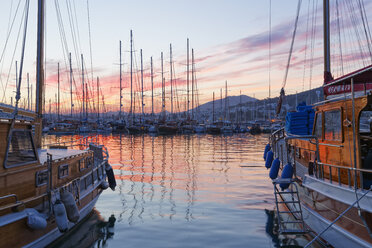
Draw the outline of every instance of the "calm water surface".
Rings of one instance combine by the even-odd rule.
[[[257,136],[241,134],[229,136],[194,135],[160,136],[148,136],[110,135],[97,137],[108,148],[110,156],[109,160],[114,169],[118,186],[114,192],[109,189],[102,193],[91,216],[56,247],[230,247],[279,247],[279,244],[302,245],[307,244],[305,239],[281,239],[273,233],[273,217],[274,204],[273,189],[262,158],[263,151],[268,139],[267,135]],[[46,143],[64,140],[77,140],[81,136],[45,136]]]

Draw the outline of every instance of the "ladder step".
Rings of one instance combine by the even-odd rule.
[[[278,201],[278,203],[283,203],[281,204],[286,203],[300,203],[300,201]]]
[[[301,211],[279,211],[279,214],[284,213],[286,214],[291,213],[301,213]]]
[[[300,220],[298,221],[281,221],[281,224],[293,224],[298,223],[302,223],[304,222]]]
[[[282,229],[281,234],[304,234],[308,232],[304,230],[289,229],[285,229],[287,230],[283,230]]]
[[[279,192],[281,191],[275,191],[275,194],[280,194],[278,195],[283,194],[296,194],[299,192],[295,191],[285,191]]]

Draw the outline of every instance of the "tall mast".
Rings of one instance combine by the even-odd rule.
[[[73,112],[73,104],[72,89],[72,66],[71,51],[69,54],[70,73],[70,107],[71,112],[70,114],[72,118]]]
[[[43,66],[44,58],[44,9],[45,3],[44,5],[44,0],[38,0],[38,10],[37,33],[37,47],[36,70],[36,84],[37,82],[36,89],[37,87],[36,96],[36,109],[37,117],[35,121],[35,142],[37,148],[41,148],[42,121],[43,111],[44,87],[44,70]]]
[[[99,105],[100,104],[99,100],[100,102],[99,97],[99,77],[97,77],[97,119],[99,123],[100,114]]]
[[[189,40],[187,37],[187,117],[189,120],[189,102],[190,104],[189,97]]]
[[[192,75],[191,73],[192,81],[192,89],[191,93],[192,97],[192,119],[194,119],[194,51],[192,48],[192,60],[191,65]]]
[[[134,118],[133,115],[133,83],[133,47],[132,34],[132,30],[130,30],[130,59],[131,57],[130,66],[130,86],[131,90],[130,94],[131,98],[130,109],[130,114],[132,118]]]
[[[170,44],[170,78],[171,94],[171,115],[173,119],[173,68],[171,67],[173,67],[172,63],[173,65],[172,58],[172,44]]]
[[[324,83],[326,83],[332,80],[333,78],[331,72],[330,51],[330,27],[329,0],[323,0],[323,18],[324,46]]]
[[[222,93],[222,88],[220,88],[220,105],[221,117],[220,117],[222,120],[222,116],[223,112],[222,113],[223,108]]]
[[[141,95],[142,101],[141,99],[142,106],[142,110],[141,123],[143,122],[144,114],[144,99],[143,84],[143,64],[142,49],[140,49],[141,69]]]
[[[58,64],[58,96],[57,111],[57,116],[59,122],[60,119],[60,71],[59,62]]]
[[[213,100],[212,104],[213,102],[212,107],[212,123],[216,122],[215,121],[215,92],[213,92]]]
[[[121,47],[122,49],[121,43],[121,39],[119,42],[119,46],[120,60],[119,64],[120,70],[120,87],[119,85],[120,89],[120,107],[119,116],[119,120],[121,120],[122,116],[122,52]]]
[[[227,79],[225,82],[225,120],[227,120]]]
[[[31,104],[30,102],[31,111],[33,111],[33,99],[32,101],[33,97],[33,86],[31,83],[31,93],[30,100]]]
[[[30,90],[29,77],[29,73],[27,73],[27,81],[28,95],[28,99],[27,103],[28,101],[28,105],[27,109],[30,110]]]
[[[161,69],[162,85],[162,108],[163,120],[165,120],[165,89],[164,80],[163,73],[164,75],[163,68],[163,52],[161,52]]]
[[[151,90],[152,88],[151,96],[152,106],[151,104],[152,108],[152,118],[154,115],[154,106],[153,91],[153,60],[151,56]]]
[[[84,65],[83,54],[81,54],[81,58],[82,70],[82,86],[83,92],[82,107],[82,118],[84,118],[85,106],[85,92],[84,77]]]

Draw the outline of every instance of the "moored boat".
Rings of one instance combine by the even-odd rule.
[[[17,90],[17,102],[14,108],[0,107],[1,112],[8,114],[1,115],[0,128],[0,155],[0,247],[44,247],[65,233],[80,222],[90,213],[103,190],[109,187],[114,189],[116,185],[113,171],[108,162],[108,153],[104,146],[91,143],[82,150],[78,149],[70,149],[65,145],[51,145],[45,150],[41,142],[42,129],[44,82],[43,78],[44,12],[45,4],[43,0],[38,0],[38,39],[36,66],[37,90],[36,113],[32,112],[19,110],[18,103],[22,76],[20,72]]]
[[[326,37],[325,56],[325,81],[323,87],[326,99],[322,102],[318,103],[312,108],[305,106],[309,111],[288,113],[287,116],[298,117],[297,121],[292,118],[286,118],[286,129],[282,128],[272,133],[264,155],[266,167],[270,168],[270,177],[273,181],[279,229],[282,234],[295,234],[316,233],[314,239],[310,241],[306,247],[310,246],[314,241],[322,239],[325,243],[335,247],[372,247],[372,210],[371,206],[372,198],[371,186],[372,182],[372,130],[371,126],[372,106],[371,84],[372,74],[372,65],[363,68],[336,79],[332,78],[329,65],[329,37]],[[324,0],[324,26],[329,28],[329,1]],[[290,214],[294,219],[289,221],[283,215]]]

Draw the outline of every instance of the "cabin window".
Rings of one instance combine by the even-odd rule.
[[[324,112],[324,132],[325,130],[324,136],[325,140],[330,140],[341,141],[342,139],[342,134],[341,115],[341,111],[339,110],[334,110],[330,111]]]
[[[35,147],[33,142],[31,130],[24,130],[16,129],[11,131],[10,141],[8,144],[7,150],[5,158],[4,167],[7,168],[22,165],[33,162],[37,162],[37,157]]]
[[[314,130],[314,134],[318,139],[322,139],[322,112],[318,112],[320,113],[317,113],[316,118],[315,126]]]
[[[359,128],[359,132],[365,134],[370,134],[372,130],[371,131],[372,125],[372,111],[362,111],[360,115]]]

